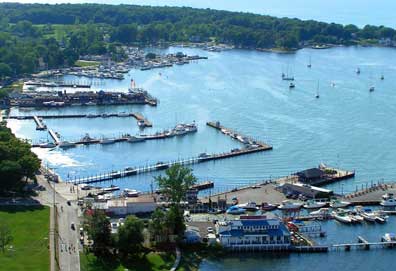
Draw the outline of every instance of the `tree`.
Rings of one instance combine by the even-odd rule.
[[[169,233],[169,229],[167,227],[167,223],[166,219],[167,217],[164,211],[158,208],[152,213],[151,218],[149,225],[149,231],[152,239],[153,239],[157,242],[162,242],[167,240],[167,237]]]
[[[4,63],[0,63],[0,80],[7,76],[10,76],[12,74],[12,70],[11,70],[10,66]]]
[[[3,253],[5,253],[5,250],[8,245],[10,245],[13,239],[10,228],[3,222],[1,222],[0,225],[0,248]]]
[[[104,212],[99,210],[94,210],[85,216],[86,218],[85,229],[87,232],[89,237],[93,242],[93,250],[94,254],[98,256],[107,254],[112,244],[111,231],[110,222]]]
[[[168,197],[173,204],[179,205],[181,201],[185,198],[187,190],[196,183],[196,177],[192,174],[192,170],[183,166],[179,164],[175,164],[169,168],[165,172],[166,176],[159,176],[155,177],[155,182],[156,180],[158,186],[162,193]]]
[[[125,257],[131,254],[136,254],[142,250],[142,244],[144,240],[143,233],[144,225],[143,221],[134,216],[128,216],[125,220],[123,225],[119,227],[117,235],[117,247],[120,254]]]

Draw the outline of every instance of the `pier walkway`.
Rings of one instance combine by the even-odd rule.
[[[56,145],[57,145],[61,142],[59,138],[58,134],[51,129],[48,130],[48,131],[50,135],[53,139]]]
[[[273,147],[265,143],[248,136],[242,134],[234,130],[227,128],[223,126],[218,121],[216,122],[207,122],[206,124],[211,127],[221,131],[221,132],[242,143],[245,144],[253,145],[253,146],[257,145],[268,150],[272,149]]]
[[[210,161],[228,158],[252,153],[257,152],[265,151],[271,149],[271,148],[261,146],[254,148],[249,148],[234,150],[230,152],[221,153],[217,154],[202,154],[197,157],[193,157],[188,159],[180,160],[169,162],[159,162],[153,165],[136,168],[126,168],[125,170],[117,171],[112,172],[89,177],[74,179],[67,180],[76,184],[101,182],[110,180],[139,174],[152,171],[163,170],[168,168],[175,164],[188,165]]]
[[[36,130],[46,130],[47,128],[47,126],[43,123],[42,119],[36,116],[33,116],[33,118],[36,124]]]

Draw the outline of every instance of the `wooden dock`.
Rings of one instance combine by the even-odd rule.
[[[200,191],[212,188],[214,187],[214,182],[212,181],[206,181],[204,182],[198,183],[190,187],[190,189],[198,189],[196,190]]]
[[[46,130],[47,128],[47,126],[43,123],[42,119],[36,116],[33,116],[33,118],[36,124],[36,130]]]
[[[273,147],[265,143],[251,137],[242,134],[234,130],[233,130],[221,125],[220,122],[216,121],[218,122],[208,122],[206,123],[207,125],[220,131],[234,139],[244,144],[250,145],[254,146],[257,145],[268,150],[272,149]]]

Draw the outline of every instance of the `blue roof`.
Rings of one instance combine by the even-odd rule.
[[[242,219],[240,220],[243,226],[267,226],[269,225],[268,220],[264,219],[255,220],[247,219]]]

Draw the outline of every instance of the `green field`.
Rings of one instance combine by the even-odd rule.
[[[21,206],[17,207],[6,207],[0,206],[0,223],[6,223],[10,228],[13,236],[12,249],[8,249],[4,254],[0,252],[0,271],[16,271],[21,270],[38,271],[49,270],[50,264],[50,259],[48,247],[49,223],[49,215],[50,211],[48,207],[25,207]]]
[[[144,255],[137,259],[131,259],[129,263],[121,263],[117,261],[110,261],[109,259],[105,262],[99,260],[92,254],[80,254],[80,261],[81,271],[122,271],[126,270],[133,271],[162,271],[169,270],[173,265],[176,257],[172,254],[166,253],[157,253],[151,252]]]

